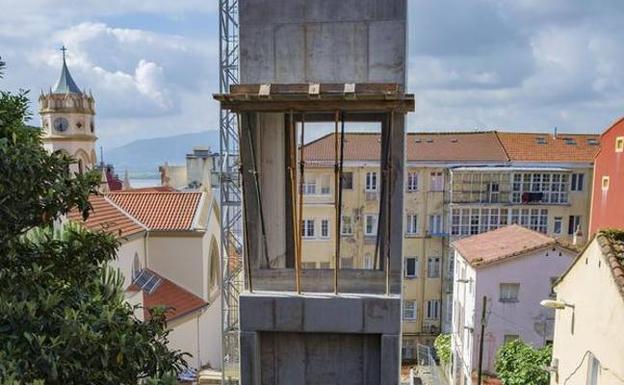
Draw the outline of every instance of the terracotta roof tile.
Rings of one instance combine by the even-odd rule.
[[[555,140],[552,135],[541,133],[492,132],[431,133],[408,133],[406,140],[407,161],[483,162],[531,161],[536,162],[591,162],[599,149],[599,135],[560,134]],[[380,154],[380,133],[346,133],[345,138],[345,159],[353,161],[379,160]],[[335,143],[335,135],[331,133],[307,144],[304,150],[306,161],[312,165],[325,165],[334,161]]]
[[[497,134],[510,160],[515,161],[554,162],[593,162],[594,157],[599,149],[599,135],[571,134],[558,134],[556,138],[549,134],[529,133],[497,132]]]
[[[468,132],[466,133],[408,133],[406,140],[407,161],[498,161],[503,162],[508,160],[495,132]],[[345,138],[345,160],[380,160],[380,133],[346,133]],[[335,152],[335,134],[331,133],[307,144],[304,150],[306,161],[333,161]]]
[[[170,320],[189,313],[202,307],[208,305],[208,302],[181,287],[164,277],[150,270],[150,272],[158,276],[163,281],[150,293],[143,291],[143,297],[144,315],[145,319],[149,319],[149,309],[161,305],[171,309],[166,314],[167,319]]]
[[[453,242],[455,248],[470,265],[475,266],[479,266],[491,263],[515,256],[550,245],[557,244],[555,239],[518,225],[511,225],[484,233],[476,235]]]
[[[128,191],[124,192],[117,192],[108,194],[107,197],[116,204],[151,230],[191,230],[195,214],[198,209],[202,194],[201,192],[141,192]]]
[[[605,230],[597,234],[597,240],[606,259],[614,278],[614,280],[623,297],[624,297],[624,231],[618,230]]]
[[[109,201],[103,196],[91,195],[89,200],[93,208],[87,220],[83,222],[82,216],[78,210],[72,210],[67,215],[69,220],[80,223],[89,229],[94,231],[103,230],[109,233],[119,236],[124,237],[144,231],[142,226]]]

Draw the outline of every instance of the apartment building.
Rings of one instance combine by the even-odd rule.
[[[406,158],[404,219],[403,359],[414,359],[416,343],[430,344],[441,331],[450,331],[451,324],[453,255],[450,242],[466,236],[477,234],[510,224],[517,223],[557,238],[571,238],[578,228],[586,235],[589,210],[593,159],[599,144],[597,135],[554,135],[531,133],[508,133],[491,131],[459,133],[409,133],[406,142]],[[380,173],[380,135],[373,133],[347,133],[344,140],[342,219],[340,224],[341,244],[341,268],[368,269],[377,266],[376,242]],[[303,268],[332,268],[335,252],[334,168],[335,162],[335,135],[330,133],[304,146],[305,172],[304,177]]]

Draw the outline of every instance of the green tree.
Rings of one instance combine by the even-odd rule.
[[[549,385],[549,374],[546,368],[550,363],[552,355],[552,350],[551,346],[547,346],[537,349],[518,339],[504,344],[498,351],[495,363],[497,374],[502,381],[504,385]]]
[[[183,353],[167,349],[168,333],[163,309],[153,310],[150,320],[143,322],[133,315],[140,309],[125,303],[119,274],[106,265],[116,256],[118,241],[109,234],[89,232],[75,225],[59,226],[59,218],[73,208],[80,210],[86,219],[90,210],[88,195],[94,193],[99,182],[98,172],[72,176],[69,166],[75,161],[62,153],[49,153],[43,149],[39,130],[25,126],[28,116],[27,91],[20,91],[16,94],[0,90],[0,384],[136,384],[146,379],[148,383],[170,383],[176,379],[172,375],[186,366]],[[0,78],[5,63],[0,62]]]
[[[434,346],[436,350],[437,355],[439,358],[442,364],[447,365],[450,363],[451,355],[451,334],[441,334],[436,337],[434,342]]]

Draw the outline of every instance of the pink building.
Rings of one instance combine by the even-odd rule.
[[[553,295],[552,284],[568,268],[576,254],[574,246],[563,244],[555,239],[517,225],[511,225],[454,242],[455,256],[452,341],[453,359],[452,373],[453,384],[468,385],[473,383],[472,376],[477,371],[483,297],[486,297],[486,329],[484,343],[483,372],[494,374],[496,352],[507,341],[518,338],[537,347],[552,343],[554,311],[540,306],[540,301]]]

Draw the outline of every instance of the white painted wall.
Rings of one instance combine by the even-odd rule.
[[[624,334],[622,330],[624,323],[624,301],[614,282],[612,274],[599,248],[598,242],[594,239],[563,280],[556,287],[557,299],[574,305],[574,311],[570,308],[556,311],[553,353],[553,359],[558,360],[558,376],[551,376],[551,384],[586,385],[589,356],[593,355],[600,363],[601,368],[598,379],[599,385],[624,385]],[[572,334],[572,319],[574,315],[574,331]]]
[[[124,288],[127,288],[132,282],[132,267],[135,254],[138,256],[141,266],[141,267],[145,267],[145,244],[144,237],[142,234],[141,236],[133,238],[131,240],[123,242],[119,248],[116,259],[109,264],[113,267],[120,270],[124,277]]]
[[[207,251],[203,246],[205,233],[201,236],[186,236],[182,234],[178,236],[160,235],[150,234],[148,242],[148,267],[196,295],[205,299],[205,279],[207,268]]]
[[[471,352],[474,345],[474,336],[470,328],[475,328],[475,322],[474,318],[475,310],[475,288],[477,277],[476,272],[459,253],[455,252],[455,258],[453,296],[452,337],[451,345],[453,353],[453,363],[452,370],[453,384],[461,384],[462,377],[465,377],[469,380],[473,365]],[[467,281],[464,283],[459,281]]]

